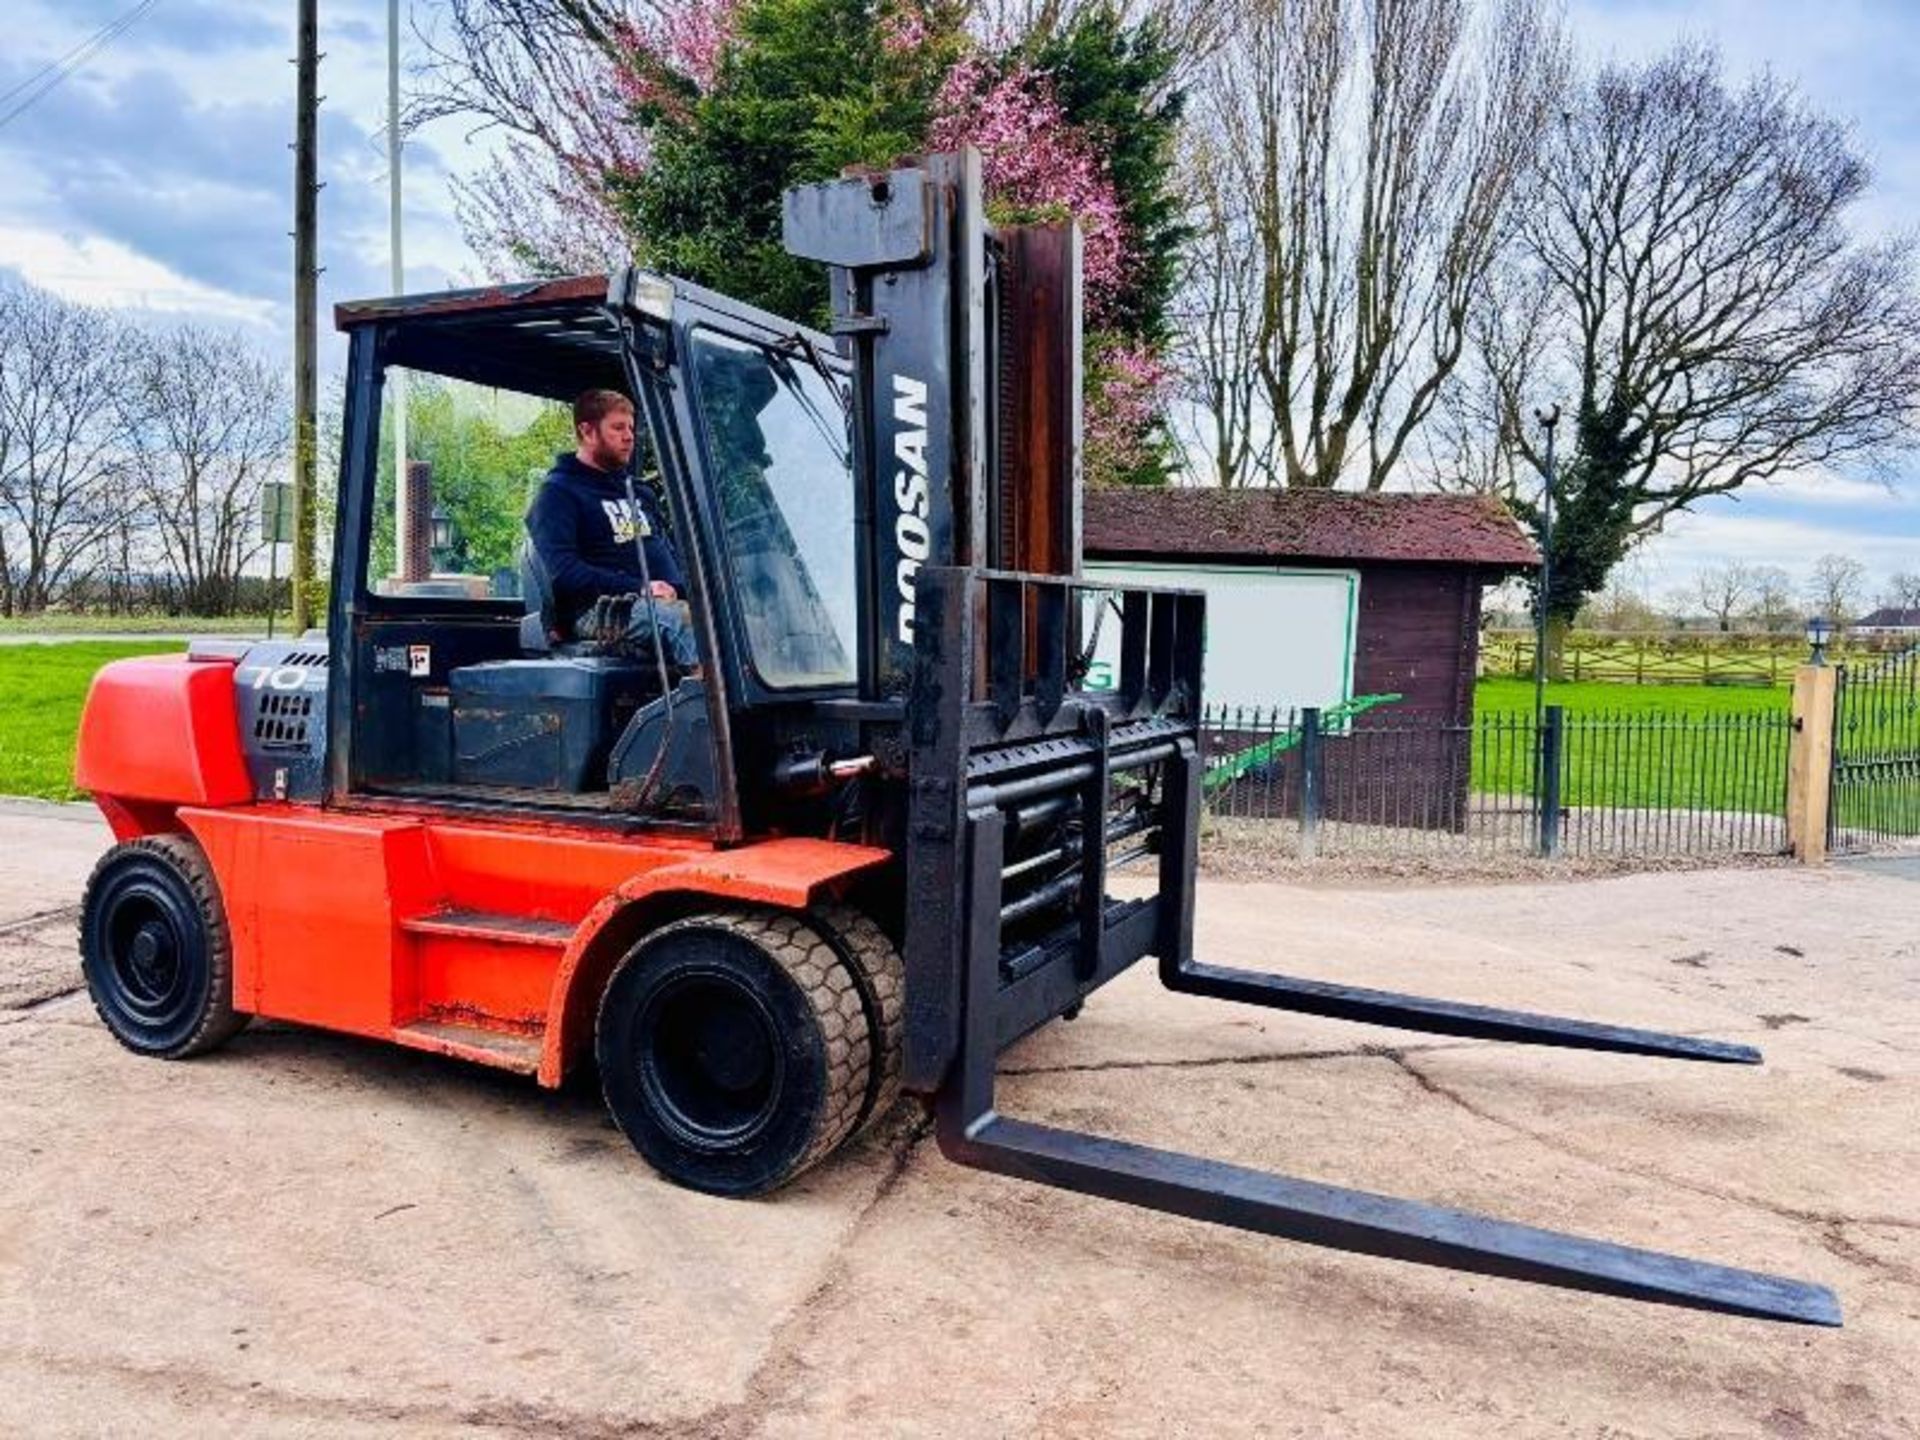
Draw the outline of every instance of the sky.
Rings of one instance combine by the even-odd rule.
[[[266,346],[290,351],[293,40],[292,0],[156,0],[125,32],[31,109],[0,124],[0,268],[71,299],[235,326]],[[1716,40],[1736,75],[1767,67],[1794,80],[1819,107],[1850,121],[1878,176],[1857,220],[1871,234],[1920,232],[1920,4],[1894,0],[1569,0],[1574,38],[1588,56],[1640,59],[1684,37]],[[1748,489],[1673,519],[1630,568],[1629,581],[1655,599],[1689,586],[1699,569],[1734,562],[1781,565],[1798,578],[1817,554],[1835,551],[1857,555],[1878,582],[1897,569],[1920,570],[1920,459],[1890,482],[1855,473],[1808,475]],[[384,0],[321,0],[321,303],[388,292]],[[457,226],[450,182],[484,160],[489,140],[458,121],[442,121],[410,140],[405,158],[407,289],[432,289],[482,278]],[[135,0],[0,0],[0,96],[134,6]],[[432,0],[402,0],[407,16],[431,23]],[[322,365],[338,366],[338,346],[330,344]],[[419,58],[409,25],[409,59]]]

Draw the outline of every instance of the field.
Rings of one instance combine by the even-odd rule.
[[[73,743],[89,680],[103,663],[127,656],[183,649],[180,644],[160,641],[113,642],[87,641],[44,645],[27,644],[0,646],[0,730],[0,794],[59,800],[78,798],[71,784]]]
[[[1698,684],[1641,685],[1603,682],[1566,682],[1546,685],[1545,702],[1563,706],[1570,716],[1629,715],[1686,716],[1776,714],[1786,710],[1791,686],[1736,687]],[[1535,697],[1531,680],[1484,677],[1475,688],[1476,713],[1531,713]]]
[[[212,634],[265,635],[268,624],[265,615],[245,615],[210,618],[151,614],[121,615],[44,613],[27,616],[0,617],[0,636],[17,635],[73,636],[79,638],[94,635],[145,635]],[[278,619],[283,630],[289,623],[284,613]]]
[[[1784,813],[1789,693],[1786,688],[1740,689],[1712,686],[1571,683],[1547,686],[1546,702],[1566,709],[1562,801],[1569,806],[1651,807],[1759,814]],[[1532,684],[1513,680],[1483,680],[1477,688],[1472,789],[1483,794],[1532,794],[1535,786]]]
[[[1789,687],[1737,688],[1707,685],[1570,683],[1547,687],[1547,703],[1563,705],[1567,714],[1563,802],[1570,806],[1652,806],[1751,814],[1784,814]],[[1477,723],[1472,785],[1481,794],[1531,794],[1534,786],[1531,725],[1533,698],[1531,682],[1487,678],[1476,689]],[[1920,835],[1920,762],[1878,771],[1881,779],[1836,786],[1833,801],[1841,829],[1863,829],[1886,835]],[[1920,701],[1905,683],[1861,692],[1848,710],[1844,744],[1854,754],[1911,755],[1920,733]]]

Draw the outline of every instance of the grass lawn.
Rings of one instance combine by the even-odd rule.
[[[1791,687],[1717,686],[1678,684],[1646,685],[1597,682],[1565,682],[1546,685],[1546,703],[1562,705],[1570,716],[1599,714],[1688,716],[1767,713],[1775,715],[1787,709]],[[1479,681],[1475,690],[1476,713],[1483,715],[1491,712],[1531,714],[1534,700],[1531,680],[1488,678]]]
[[[104,663],[121,657],[184,649],[175,642],[82,642],[0,646],[0,731],[0,794],[59,800],[77,799],[79,793],[72,787],[72,755],[80,713],[91,677]]]
[[[267,624],[265,615],[235,616],[213,618],[157,614],[119,615],[47,613],[29,616],[0,617],[0,634],[65,635],[80,637],[95,634],[233,634],[265,636]],[[285,634],[291,623],[284,614],[279,617],[279,629]]]
[[[1561,795],[1565,805],[1674,808],[1784,814],[1789,690],[1785,687],[1614,684],[1589,682],[1548,685],[1546,699],[1567,711]],[[1529,794],[1535,785],[1532,727],[1533,688],[1529,681],[1490,678],[1477,685],[1472,788],[1483,793]]]

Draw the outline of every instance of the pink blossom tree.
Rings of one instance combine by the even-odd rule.
[[[965,33],[957,0],[822,0],[800,16],[748,0],[449,0],[458,46],[447,68],[458,80],[443,99],[443,112],[476,111],[509,133],[495,162],[459,191],[470,239],[498,272],[592,269],[639,254],[787,313],[806,314],[814,288],[810,275],[785,276],[776,231],[713,198],[727,187],[712,176],[734,175],[732,194],[754,195],[794,174],[830,174],[853,158],[869,163],[910,148],[941,152],[970,144],[982,152],[990,215],[1003,224],[1073,218],[1082,229],[1088,336],[1088,473],[1093,479],[1156,478],[1167,375],[1158,353],[1149,275],[1167,264],[1164,240],[1145,253],[1112,170],[1112,109],[1101,123],[1075,124],[1062,97],[1062,75],[1084,106],[1087,74],[1070,58],[1038,64],[1030,35]],[[1109,55],[1113,66],[1128,63],[1123,38]],[[743,56],[741,68],[726,68],[730,46]]]
[[[1113,306],[1124,292],[1129,268],[1129,245],[1120,200],[1097,142],[1066,120],[1050,78],[1019,61],[1005,67],[983,52],[974,52],[952,66],[938,96],[936,118],[929,134],[929,149],[945,152],[970,143],[981,151],[990,207],[997,218],[1008,221],[1072,217],[1080,222],[1084,239],[1084,276],[1089,324],[1099,329],[1111,322]]]
[[[939,95],[928,148],[947,151],[969,143],[981,151],[990,211],[999,220],[1013,222],[1072,217],[1081,224],[1089,357],[1085,423],[1085,472],[1096,484],[1157,472],[1155,460],[1171,375],[1154,346],[1124,332],[1124,306],[1135,264],[1135,244],[1099,138],[1070,123],[1061,105],[1052,78],[1020,59],[1002,60],[977,50],[953,65]]]
[[[453,181],[457,214],[469,242],[495,277],[590,270],[630,258],[636,246],[615,198],[648,165],[650,128],[641,118],[649,108],[686,103],[713,81],[740,0],[598,0],[563,5],[556,0],[453,0],[426,39],[425,93],[406,117],[413,127],[442,116],[460,116],[504,135],[493,155],[473,177]]]

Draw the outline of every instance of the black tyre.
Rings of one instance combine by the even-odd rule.
[[[905,965],[899,949],[874,920],[852,905],[833,903],[816,908],[809,917],[836,948],[858,986],[866,1014],[871,1058],[868,1089],[854,1133],[862,1132],[891,1110],[900,1092],[904,1035]]]
[[[601,1001],[595,1046],[606,1102],[623,1132],[655,1169],[678,1184],[720,1195],[752,1195],[774,1189],[830,1153],[855,1129],[869,1092],[869,1030],[860,990],[839,952],[811,925],[798,916],[707,913],[670,923],[646,937],[621,961]]]
[[[95,1007],[105,1025],[123,1045],[136,1053],[170,1059],[186,1058],[214,1049],[244,1028],[249,1017],[233,1011],[231,942],[215,879],[203,852],[188,838],[171,835],[144,838],[115,846],[97,865],[88,883],[83,906],[80,945],[83,970]]]

